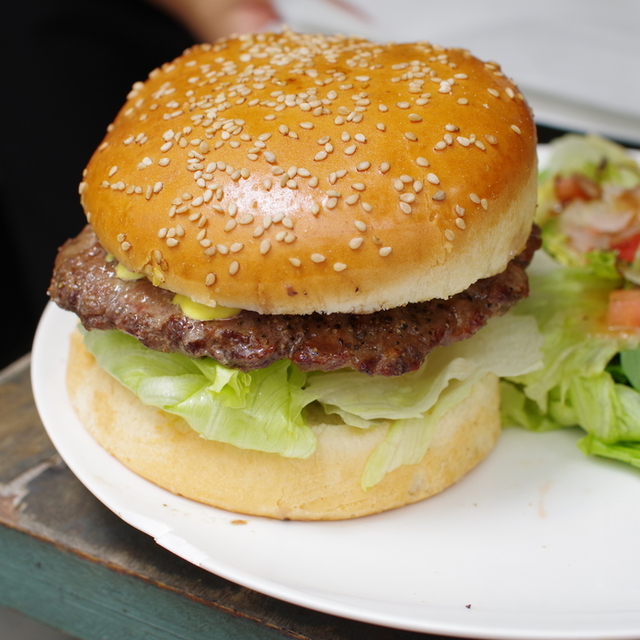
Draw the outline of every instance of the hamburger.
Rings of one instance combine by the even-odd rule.
[[[49,294],[58,305],[77,314],[84,329],[72,339],[68,372],[69,396],[81,420],[98,442],[136,473],[180,495],[236,512],[288,519],[342,519],[375,513],[425,499],[457,481],[490,452],[500,432],[498,376],[522,373],[538,363],[535,328],[528,320],[504,314],[528,292],[525,269],[540,241],[533,220],[536,202],[536,134],[531,111],[519,90],[496,63],[484,63],[465,51],[425,43],[380,44],[354,37],[283,33],[236,36],[193,47],[134,86],[85,170],[79,190],[88,225],[59,250]]]

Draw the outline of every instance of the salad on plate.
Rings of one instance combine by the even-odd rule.
[[[537,222],[541,228],[543,245],[537,271],[531,274],[531,294],[512,313],[534,315],[545,338],[543,368],[502,381],[502,401],[503,423],[538,431],[579,426],[587,433],[578,443],[585,453],[616,459],[640,468],[640,167],[627,150],[615,143],[598,137],[570,134],[550,144],[550,157],[540,175]]]

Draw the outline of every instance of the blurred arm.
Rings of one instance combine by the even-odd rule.
[[[260,31],[270,23],[276,22],[279,18],[270,0],[148,0],[155,5],[177,20],[202,42],[210,42],[220,37],[234,33],[239,33]]]

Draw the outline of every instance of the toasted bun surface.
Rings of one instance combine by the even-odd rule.
[[[356,38],[301,35],[286,31],[282,34],[248,35],[194,47],[178,59],[152,72],[146,82],[136,84],[87,169],[79,190],[87,216],[105,248],[130,270],[145,273],[157,284],[208,305],[220,304],[268,313],[369,312],[433,298],[446,298],[467,288],[474,281],[498,273],[525,246],[536,203],[536,138],[532,115],[516,86],[492,63],[483,63],[464,50],[443,48],[425,43],[381,45]]]
[[[97,442],[133,471],[172,492],[211,505],[236,512],[282,519],[313,520],[339,520],[373,514],[419,501],[441,491],[458,480],[483,459],[494,446],[500,432],[498,381],[491,374],[477,384],[468,398],[443,417],[438,426],[427,454],[420,464],[403,466],[390,473],[377,485],[365,492],[359,485],[367,458],[385,435],[386,427],[364,430],[329,422],[322,413],[310,417],[318,442],[317,451],[308,459],[285,458],[278,455],[240,449],[230,445],[202,439],[179,418],[143,404],[128,390],[101,369],[85,347],[79,334],[73,334],[68,373],[68,386],[71,401],[81,421]]]

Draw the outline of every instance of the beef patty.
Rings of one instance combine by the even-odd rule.
[[[448,345],[471,336],[492,317],[503,314],[517,302],[528,295],[528,282],[525,269],[540,244],[539,231],[535,226],[524,251],[510,262],[503,273],[476,282],[466,290],[446,300],[437,299],[368,314],[355,314],[263,315],[246,310],[229,319],[208,321],[194,320],[184,315],[179,307],[172,303],[173,293],[154,286],[146,279],[125,281],[116,276],[116,262],[110,262],[91,228],[87,226],[76,238],[67,242],[59,251],[49,292],[50,297],[61,307],[76,313],[86,329],[118,329],[137,338],[145,346],[160,351],[181,353],[191,357],[210,356],[222,364],[245,371],[263,368],[278,360],[289,359],[305,371],[318,370],[329,371],[347,367],[373,375],[396,376],[419,368],[428,353],[435,347]]]

